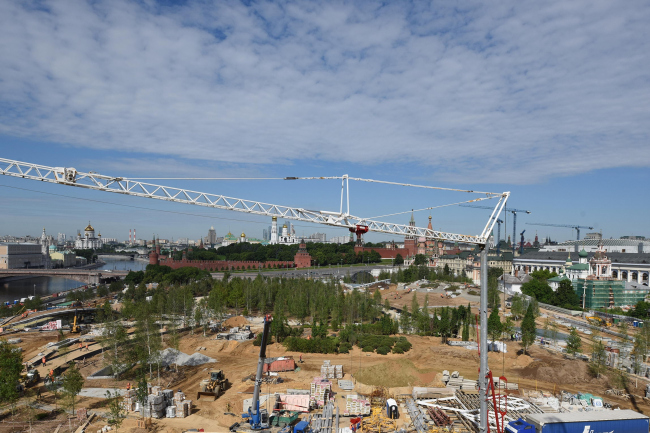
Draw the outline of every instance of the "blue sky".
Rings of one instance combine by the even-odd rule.
[[[575,236],[570,229],[526,226],[525,221],[590,225],[608,237],[633,234],[647,235],[650,108],[650,29],[650,4],[641,1],[507,2],[434,2],[207,2],[114,1],[0,2],[0,157],[128,177],[265,177],[342,175],[498,192],[512,191],[510,205],[534,212],[518,219],[518,230],[562,240]],[[136,228],[140,237],[200,237],[213,224],[219,236],[229,231],[260,237],[268,222],[263,218],[107,194],[4,177],[0,179],[0,235],[64,232],[71,235],[91,221],[106,237],[127,238],[129,228]],[[313,209],[338,210],[337,181],[155,181],[164,184]],[[468,195],[351,183],[352,213],[361,216],[381,215],[465,200]],[[450,232],[478,234],[487,216],[481,211],[454,207],[431,211],[435,227]],[[298,223],[298,235],[326,231],[330,236],[346,234],[338,230]],[[425,225],[429,211],[416,214],[417,225]],[[408,214],[386,219],[406,223]],[[389,236],[371,235],[368,240],[387,240]]]

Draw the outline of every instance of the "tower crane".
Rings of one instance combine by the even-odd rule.
[[[520,255],[524,254],[523,253],[524,245],[524,234],[526,230],[523,230],[520,234],[521,238],[520,243]]]
[[[286,177],[285,180],[306,179],[341,179],[341,205],[339,211],[310,210],[297,207],[283,206],[172,187],[158,185],[142,182],[136,179],[103,175],[93,172],[84,173],[70,167],[53,167],[0,158],[0,174],[14,177],[121,194],[265,216],[276,217],[349,229],[356,231],[370,231],[395,235],[424,237],[430,239],[468,243],[481,246],[480,345],[487,348],[487,270],[488,266],[486,245],[498,217],[505,207],[510,192],[494,193],[406,184],[366,179],[351,178],[347,175],[325,178],[306,178]],[[349,179],[361,181],[480,194],[486,197],[467,201],[467,203],[493,198],[498,200],[480,235],[473,235],[449,233],[415,226],[382,222],[369,218],[358,217],[350,214],[349,195]],[[487,392],[488,388],[488,366],[487,351],[482,351],[480,358],[479,394],[480,398],[480,433],[487,433],[489,428]],[[261,426],[263,422],[263,415],[256,404],[247,415],[253,426]],[[343,206],[344,193],[347,189],[347,208],[345,212]],[[270,323],[269,317],[265,322],[265,332]],[[519,210],[507,209],[515,215]],[[265,356],[262,351],[260,355],[260,363]]]
[[[564,227],[575,229],[577,233],[577,240],[580,240],[580,229],[583,228],[591,230],[593,230],[593,227],[589,226],[585,226],[566,224],[561,224],[539,223],[526,223],[529,225],[543,226]]]
[[[509,208],[504,208],[504,211],[511,212],[513,215],[513,225],[512,246],[513,256],[516,250],[516,227],[517,215],[519,212],[529,214],[532,212],[528,210],[515,209]],[[460,204],[459,206],[474,208],[487,209],[493,209],[487,206],[475,205],[470,205]]]

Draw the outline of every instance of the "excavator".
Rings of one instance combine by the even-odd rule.
[[[270,421],[268,411],[259,407],[259,398],[262,381],[263,369],[265,363],[266,353],[266,348],[268,343],[270,327],[273,317],[269,314],[264,317],[264,325],[260,347],[260,352],[255,380],[253,399],[247,413],[242,414],[242,418],[248,422],[247,428],[241,429],[240,423],[233,424],[230,428],[230,432],[237,432],[249,430],[257,431],[270,428]]]
[[[201,396],[214,396],[214,401],[224,392],[228,385],[228,380],[225,376],[222,370],[216,370],[210,372],[210,378],[202,380],[199,386],[199,390],[197,393],[197,400],[199,400]]]

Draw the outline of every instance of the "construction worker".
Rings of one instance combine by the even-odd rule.
[[[229,401],[226,405],[226,411],[229,412],[231,411],[231,407]]]
[[[130,382],[128,382],[126,388],[128,392],[131,388],[131,386]]]
[[[86,343],[85,348],[87,352],[88,350],[88,343]]]
[[[299,360],[300,363],[303,363],[302,355],[301,353]]]
[[[83,345],[80,341],[79,346],[79,350],[81,351],[83,347]]]
[[[45,367],[46,365],[46,358],[44,357],[42,357],[42,366]]]

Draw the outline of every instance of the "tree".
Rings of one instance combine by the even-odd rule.
[[[605,347],[601,339],[597,339],[594,337],[592,345],[592,352],[591,356],[590,369],[595,376],[599,378],[603,371],[605,371],[607,367],[606,364],[606,359],[607,359]]]
[[[15,404],[20,396],[17,386],[19,385],[20,373],[23,367],[22,362],[22,353],[14,350],[16,348],[5,340],[0,340],[0,402],[8,403],[12,406],[12,414],[15,409]]]
[[[423,254],[416,254],[414,261],[414,265],[418,266],[426,264],[427,260],[426,256]]]
[[[497,308],[493,308],[490,315],[488,319],[488,332],[492,340],[495,341],[499,340],[501,336],[503,328]]]
[[[393,262],[395,266],[403,265],[404,264],[404,260],[402,256],[398,253],[395,257]]]
[[[466,320],[463,325],[462,336],[462,341],[469,341],[469,321]]]
[[[566,341],[567,345],[566,350],[568,354],[573,355],[578,354],[576,353],[581,353],[582,345],[582,341],[575,327],[571,327],[570,333]]]
[[[109,402],[109,412],[108,423],[112,426],[118,431],[126,415],[121,403],[123,399],[119,392],[115,389],[113,393],[109,390],[106,391],[106,397]]]
[[[451,329],[450,325],[449,308],[444,306],[441,310],[440,319],[438,326],[439,333],[443,344],[447,343],[447,340],[450,334]]]
[[[407,334],[410,333],[411,327],[411,319],[407,304],[405,305],[401,313],[400,318],[400,326],[402,330],[402,332]]]
[[[511,300],[511,313],[514,319],[514,320],[518,320],[523,317],[525,312],[523,300],[519,294],[514,294]]]
[[[534,312],[532,304],[529,304],[521,324],[522,338],[522,344],[524,353],[527,353],[527,349],[534,343],[536,336],[536,329]]]
[[[535,298],[539,302],[547,303],[548,304],[552,304],[554,300],[554,293],[550,286],[544,281],[541,281],[537,279],[533,279],[521,285],[521,289],[522,293]]]
[[[580,309],[580,298],[575,291],[571,282],[569,279],[564,279],[560,281],[560,282],[557,290],[555,294],[555,298],[553,304],[557,306],[569,309]]]
[[[65,374],[63,380],[62,385],[64,396],[66,400],[66,406],[71,407],[74,415],[75,412],[76,397],[83,387],[84,382],[84,378],[76,367],[75,363],[72,362]]]
[[[512,317],[508,316],[504,322],[503,321],[502,328],[503,332],[506,336],[510,336],[514,334],[515,330],[515,324],[513,320],[512,321]]]
[[[146,373],[144,369],[140,369],[140,378],[136,390],[135,389],[136,401],[141,405],[139,406],[143,407],[148,398],[149,391],[148,390],[148,386],[146,378]],[[140,412],[145,416],[144,415],[144,411]]]

